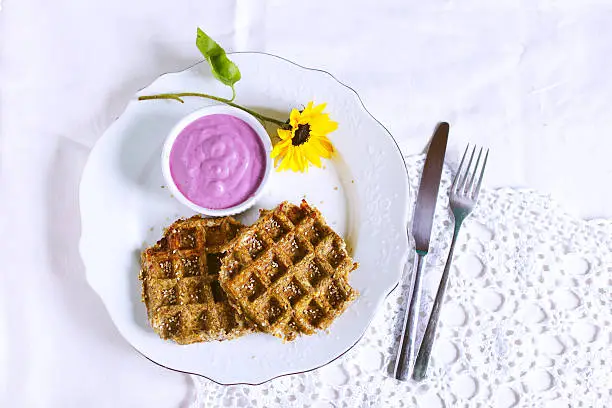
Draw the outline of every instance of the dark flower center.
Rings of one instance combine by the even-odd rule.
[[[305,143],[309,140],[310,136],[310,125],[308,124],[299,124],[292,139],[292,145],[294,146],[298,146]]]

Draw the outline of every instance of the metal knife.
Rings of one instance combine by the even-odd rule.
[[[414,269],[409,307],[405,314],[402,335],[400,342],[400,348],[397,355],[394,373],[395,378],[399,380],[405,380],[409,379],[416,352],[416,340],[419,310],[421,301],[421,293],[422,271],[425,257],[429,250],[429,245],[435,209],[449,132],[449,123],[441,122],[437,128],[430,144],[423,169],[414,212],[413,216],[412,233],[415,243],[416,257],[416,265]]]

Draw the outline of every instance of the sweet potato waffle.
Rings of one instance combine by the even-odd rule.
[[[164,339],[170,339],[180,344],[186,344],[203,341],[231,339],[251,331],[251,326],[244,317],[235,311],[221,287],[219,281],[220,260],[227,245],[244,226],[231,217],[215,218],[204,218],[195,216],[185,220],[180,219],[167,228],[162,239],[141,254],[142,267],[139,277],[142,281],[142,296],[152,328]]]

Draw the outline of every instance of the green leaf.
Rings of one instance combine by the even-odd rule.
[[[238,68],[227,56],[223,48],[199,28],[198,27],[197,34],[196,45],[210,65],[213,75],[221,82],[226,85],[231,87],[234,94],[234,84],[242,78]]]

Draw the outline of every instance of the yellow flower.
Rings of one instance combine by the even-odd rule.
[[[334,148],[327,135],[337,129],[338,123],[330,120],[329,114],[323,112],[327,104],[313,105],[312,100],[301,113],[296,108],[291,111],[289,122],[291,129],[278,129],[278,134],[281,139],[274,147],[270,156],[275,159],[275,168],[280,161],[277,171],[288,170],[304,172],[308,170],[310,163],[321,168],[321,157],[329,159],[335,152]]]

